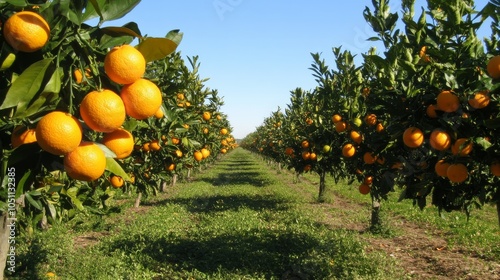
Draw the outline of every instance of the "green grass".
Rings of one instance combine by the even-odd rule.
[[[54,272],[62,279],[280,279],[287,274],[290,280],[293,274],[304,279],[402,279],[403,272],[392,259],[379,252],[366,250],[366,244],[359,238],[359,234],[343,229],[332,229],[318,221],[319,212],[311,207],[314,202],[315,186],[305,186],[302,191],[293,190],[294,185],[283,179],[284,174],[279,175],[244,149],[236,149],[212,168],[195,175],[196,181],[179,183],[165,196],[152,198],[144,203],[147,212],[132,215],[133,211],[124,211],[100,221],[90,217],[74,231],[63,225],[56,226],[47,232],[36,234],[31,238],[19,242],[19,266],[17,275],[8,279],[42,279],[47,272]],[[92,236],[99,241],[83,248],[75,245],[76,236]]]

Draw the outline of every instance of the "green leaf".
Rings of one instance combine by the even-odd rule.
[[[0,107],[0,110],[17,106],[21,108],[30,102],[40,90],[47,70],[51,64],[53,59],[45,59],[36,62],[31,65],[25,70],[21,74],[13,83],[7,92],[6,97],[4,101]]]
[[[139,28],[136,22],[130,22],[120,27],[113,26],[105,27],[101,28],[101,31],[105,34],[113,37],[117,37],[126,35],[139,38],[142,38],[142,36]]]
[[[124,170],[121,166],[115,159],[108,157],[106,159],[106,170],[107,170],[114,174],[123,178],[124,180],[129,181],[130,181],[130,177],[129,176]]]
[[[52,218],[53,219],[55,220],[57,215],[57,211],[54,206],[55,205],[53,205],[49,203],[47,205],[49,212],[49,213]]]
[[[87,6],[84,16],[84,20],[88,20],[97,16],[98,14],[100,17],[100,24],[105,21],[108,21],[118,19],[124,16],[134,8],[141,0],[122,0],[118,1],[104,0],[91,0]]]
[[[32,199],[34,198],[30,195],[31,194],[27,192],[26,194],[25,192],[25,196],[29,203],[37,209],[41,211],[43,208],[41,204],[40,205],[39,201]]]
[[[142,53],[147,63],[148,62],[157,60],[162,59],[174,52],[177,48],[178,44],[172,40],[167,38],[159,38],[147,37],[142,40],[136,48]]]
[[[26,173],[24,173],[22,177],[18,182],[16,188],[16,192],[15,197],[17,198],[21,196],[24,193],[25,185],[28,182],[32,182],[30,179],[29,181],[30,177],[35,177],[30,175],[32,175],[32,170],[27,170]]]
[[[54,107],[53,101],[58,98],[61,88],[61,80],[63,76],[63,69],[59,67],[53,73],[50,79],[45,86],[41,93],[33,98],[33,104],[22,104],[30,107],[27,108],[18,106],[18,107],[14,116],[20,118],[28,117],[38,112],[45,106],[51,103]]]
[[[84,209],[83,203],[77,198],[78,190],[78,188],[77,187],[73,187],[69,189],[68,189],[66,193],[70,198],[72,202],[78,210],[83,211]]]

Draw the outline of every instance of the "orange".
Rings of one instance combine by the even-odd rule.
[[[303,151],[301,154],[303,159],[305,160],[309,160],[311,156],[311,153],[308,151]]]
[[[63,161],[65,169],[69,177],[77,180],[88,181],[92,181],[97,179],[104,173],[106,166],[106,158],[104,153],[97,145],[92,142],[82,142],[76,149],[65,155]]]
[[[222,116],[218,114],[217,116],[216,114],[216,119],[218,120],[222,120]]]
[[[158,151],[162,148],[161,147],[159,143],[159,140],[154,140],[150,142],[150,149],[153,151]]]
[[[352,144],[348,143],[349,144],[345,144],[342,149],[342,153],[344,157],[349,157],[347,158],[354,156],[354,155],[356,151],[355,147]]]
[[[208,134],[209,133],[209,129],[205,127],[204,129],[203,127],[203,134]]]
[[[493,162],[490,166],[490,171],[492,174],[493,175],[498,177],[499,175],[500,177],[500,162]]]
[[[136,119],[141,120],[145,119],[154,115],[161,106],[162,102],[162,95],[160,90],[157,85],[150,81],[145,79],[139,79],[132,83],[123,86],[120,94],[125,106],[126,114]]]
[[[112,81],[119,84],[130,84],[141,78],[144,75],[146,67],[146,62],[143,55],[135,48],[126,44],[124,45],[115,47],[106,54],[104,61],[104,68],[105,72]]]
[[[310,171],[312,168],[313,167],[309,164],[308,164],[303,167],[303,171],[306,172]]]
[[[2,27],[4,36],[5,39],[10,46],[16,50],[23,52],[34,52],[41,49],[48,42],[50,34],[50,27],[45,19],[37,13],[30,11],[22,11],[14,14],[6,20]]]
[[[222,147],[221,152],[222,154],[226,154],[227,153],[227,149],[223,148]]]
[[[429,55],[425,54],[427,53],[427,46],[422,46],[422,47],[419,52],[419,57],[425,62],[430,62],[430,58]]]
[[[358,189],[361,194],[365,195],[369,193],[370,193],[371,188],[370,185],[366,184],[367,183],[363,183],[359,185]]]
[[[285,150],[285,154],[289,156],[293,154],[294,152],[293,148],[289,147],[288,146]]]
[[[373,176],[366,176],[364,179],[363,183],[369,185],[371,185],[373,182],[373,178],[374,180]]]
[[[488,75],[494,79],[496,79],[500,78],[500,55],[495,56],[491,57],[487,64],[487,71]]]
[[[376,126],[376,131],[379,132],[379,133],[384,131],[384,127],[382,123],[378,123]]]
[[[83,99],[80,105],[80,114],[84,122],[92,129],[99,132],[111,132],[119,128],[125,120],[126,116],[124,103],[120,97],[115,92],[105,89],[101,91],[93,91],[87,94]]]
[[[474,108],[476,109],[480,109],[484,108],[489,105],[490,101],[490,97],[489,96],[488,91],[482,91],[475,93],[475,94],[473,98],[468,100],[469,105]]]
[[[163,110],[160,105],[160,108],[155,112],[154,117],[158,119],[159,119],[163,118],[164,114]]]
[[[465,156],[467,156],[472,151],[473,147],[473,143],[466,138],[460,138],[455,141],[455,143],[451,146],[451,150],[454,155]]]
[[[317,159],[317,154],[313,152],[311,152],[310,155],[309,159],[313,161],[316,161]]]
[[[228,132],[229,131],[225,128],[222,128],[220,131],[220,132],[222,135],[226,135]]]
[[[463,164],[461,163],[456,163],[450,165],[447,170],[447,176],[450,181],[456,183],[461,183],[465,181],[468,177],[468,171],[467,167]]]
[[[211,119],[211,113],[207,111],[203,112],[202,116],[203,120],[208,121]]]
[[[437,105],[433,104],[429,104],[427,108],[426,109],[426,115],[430,118],[437,118],[437,114],[436,109],[437,109]]]
[[[412,148],[416,148],[421,146],[424,140],[424,135],[422,131],[418,128],[414,127],[409,127],[404,131],[403,136],[403,141],[406,146]]]
[[[437,175],[443,177],[447,177],[447,170],[450,165],[451,164],[447,162],[446,163],[444,159],[441,159],[437,161],[435,165],[435,171]]]
[[[438,95],[436,100],[437,108],[442,111],[450,113],[458,110],[460,106],[460,102],[458,96],[456,96],[452,91],[446,90],[442,90]]]
[[[362,136],[358,131],[352,130],[350,133],[350,137],[356,144],[360,144],[362,142],[363,138]]]
[[[177,145],[180,143],[180,139],[175,137],[173,137],[171,138],[172,144]]]
[[[313,124],[314,121],[310,118],[306,118],[306,121],[305,121],[307,125],[309,125]]]
[[[119,188],[123,186],[124,182],[123,178],[122,177],[113,175],[112,177],[111,175],[110,181],[111,185],[116,188]]]
[[[203,159],[203,154],[199,151],[195,151],[194,154],[194,159],[199,162]]]
[[[363,156],[363,159],[364,163],[369,164],[374,164],[376,162],[377,158],[372,152],[365,152]]]
[[[431,147],[439,151],[443,151],[448,149],[451,145],[451,139],[448,133],[440,129],[436,129],[431,132],[430,139],[430,143]]]
[[[76,84],[81,84],[83,81],[83,75],[81,69],[75,69],[73,73],[75,80]],[[91,77],[91,71],[88,67],[86,70],[85,68],[85,75],[87,78]]]
[[[14,129],[11,136],[11,143],[13,148],[16,148],[24,144],[28,144],[32,143],[37,142],[35,129],[29,129],[22,126],[18,126],[14,128]]]
[[[55,155],[63,155],[72,151],[79,146],[82,139],[82,127],[76,118],[67,113],[59,111],[53,111],[42,117],[38,123],[36,129],[36,133],[37,141],[41,148],[46,151]]]
[[[309,148],[310,144],[309,144],[308,140],[303,140],[301,143],[301,147],[305,149]]]
[[[203,159],[207,158],[210,154],[210,151],[208,149],[204,148],[201,149],[202,157]]]
[[[334,114],[332,117],[332,122],[335,123],[342,121],[342,117],[338,114]]]
[[[183,152],[180,150],[176,150],[175,153],[175,155],[179,158],[183,156]]]
[[[345,131],[347,127],[347,125],[344,121],[340,121],[335,123],[335,130],[340,133],[341,132]]]
[[[144,152],[148,152],[151,151],[151,147],[149,146],[151,146],[151,142],[145,142],[142,147],[142,149]]]
[[[365,116],[365,122],[368,126],[372,126],[376,125],[377,121],[377,116],[374,114],[367,114],[369,115]]]
[[[123,128],[120,128],[112,132],[104,134],[102,142],[108,148],[115,153],[117,159],[122,159],[128,157],[132,152],[134,148],[134,139],[131,133]]]
[[[166,165],[166,170],[169,171],[174,171],[176,166],[174,163],[171,163]]]

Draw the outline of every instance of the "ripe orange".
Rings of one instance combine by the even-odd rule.
[[[183,156],[183,152],[180,150],[176,150],[175,153],[176,157],[180,158],[181,157]]]
[[[42,117],[38,123],[36,129],[36,133],[37,141],[41,148],[46,151],[55,155],[63,155],[69,153],[79,146],[82,139],[82,127],[76,118],[67,113],[59,111],[53,111]]]
[[[376,127],[376,131],[379,132],[379,133],[384,131],[384,127],[382,123],[377,123]]]
[[[373,182],[373,178],[374,180],[373,176],[366,176],[364,179],[363,183],[369,185],[371,185]]]
[[[285,154],[289,156],[293,154],[294,152],[293,148],[289,147],[288,146],[285,150]]]
[[[174,171],[176,166],[174,163],[171,163],[166,165],[166,170],[169,171]]]
[[[108,52],[104,60],[104,68],[105,72],[112,81],[119,84],[130,84],[141,78],[145,74],[146,63],[143,55],[137,49],[132,46],[126,44],[124,45],[115,47]]]
[[[498,162],[494,162],[490,164],[490,171],[492,174],[493,175],[498,177],[499,175],[500,177],[500,162],[496,161]]]
[[[365,122],[368,126],[372,126],[376,125],[377,121],[377,116],[374,114],[367,114],[369,115],[365,116]]]
[[[87,94],[83,99],[80,105],[80,114],[84,122],[92,129],[99,132],[111,132],[119,128],[125,120],[126,116],[124,103],[120,97],[115,92],[105,89],[101,91],[93,91]]]
[[[199,151],[195,151],[194,154],[194,159],[199,162],[203,159],[203,154]]]
[[[83,75],[81,69],[75,69],[73,73],[76,84],[81,84],[83,81]],[[91,71],[88,67],[86,70],[85,68],[85,75],[87,78],[91,77]]]
[[[226,148],[222,148],[221,151],[222,154],[226,154],[227,153],[227,149]]]
[[[451,138],[448,133],[441,129],[436,129],[431,132],[430,139],[430,143],[431,147],[439,151],[443,151],[448,149],[451,145]]]
[[[430,57],[431,56],[427,55],[427,46],[423,45],[419,52],[419,56],[422,60],[422,61],[426,62],[430,62]]]
[[[447,170],[450,165],[451,164],[447,162],[446,163],[444,159],[441,159],[437,161],[435,165],[435,171],[437,175],[443,177],[447,177]]]
[[[130,84],[123,86],[120,95],[124,103],[127,115],[136,119],[141,120],[145,119],[154,115],[160,107],[162,103],[162,95],[160,90],[157,85],[150,81],[145,79],[140,79]]]
[[[365,152],[363,156],[363,159],[364,163],[369,164],[374,164],[376,162],[377,158],[372,152]]]
[[[158,119],[159,119],[163,118],[164,114],[163,110],[160,105],[160,108],[155,112],[154,117]]]
[[[304,150],[305,149],[309,148],[310,145],[308,140],[304,140],[301,142],[301,146]]]
[[[404,131],[403,136],[403,141],[406,146],[412,148],[417,148],[421,146],[424,140],[424,135],[422,131],[419,128],[415,127],[409,127]]]
[[[430,118],[437,118],[437,111],[436,113],[437,105],[435,104],[429,104],[426,110],[426,115]]]
[[[361,183],[358,188],[360,193],[364,195],[369,194],[371,189],[370,185],[363,183]]]
[[[171,140],[173,145],[178,145],[180,143],[180,139],[176,137],[172,137]]]
[[[338,114],[334,114],[332,117],[332,122],[335,123],[342,121],[342,117]]]
[[[316,161],[317,159],[317,154],[313,152],[311,152],[310,155],[309,159],[312,161]]]
[[[203,134],[208,134],[209,133],[209,129],[205,127],[204,129],[203,127]]]
[[[500,78],[500,55],[495,56],[491,57],[487,64],[487,71],[488,75],[494,79],[496,79]]]
[[[490,97],[489,96],[488,91],[482,91],[475,93],[475,94],[473,98],[468,100],[469,105],[474,108],[476,109],[480,109],[484,108],[489,105],[490,101]]]
[[[303,151],[301,154],[301,155],[304,161],[305,160],[309,160],[311,155],[312,154],[308,151]]]
[[[460,106],[460,101],[457,95],[455,95],[452,91],[446,90],[442,90],[438,95],[436,100],[437,108],[442,111],[450,113],[458,110]]]
[[[37,13],[30,11],[22,11],[14,14],[6,20],[2,27],[5,40],[10,46],[16,50],[24,52],[34,52],[41,49],[48,42],[50,34],[50,27],[45,19]]]
[[[463,164],[461,163],[456,163],[450,165],[447,170],[447,176],[450,181],[456,183],[461,183],[465,181],[468,177],[468,171],[467,167]]]
[[[303,171],[306,172],[310,171],[312,168],[313,167],[309,164],[308,164],[303,167]]]
[[[32,129],[26,128],[22,126],[18,126],[14,128],[14,129],[11,136],[11,143],[13,148],[16,148],[24,144],[28,144],[32,143],[37,142],[35,129]]]
[[[112,132],[104,134],[102,142],[108,148],[115,153],[117,159],[122,159],[128,157],[132,152],[134,148],[134,139],[132,134],[128,131],[122,128],[120,128]]]
[[[345,131],[347,127],[347,125],[344,121],[340,121],[335,123],[335,130],[340,133],[341,132]]]
[[[207,158],[210,154],[210,151],[208,149],[204,148],[201,149],[202,157],[203,159]]]
[[[159,141],[160,140],[155,140],[151,141],[149,146],[152,151],[159,151],[161,148]]]
[[[355,155],[356,149],[351,143],[348,143],[343,146],[342,151],[343,156],[349,158]]]
[[[202,116],[203,120],[208,121],[211,119],[211,113],[207,111],[203,112]]]
[[[92,142],[82,142],[76,149],[65,155],[63,161],[65,169],[69,177],[77,180],[88,181],[92,181],[97,179],[104,173],[106,165],[106,158],[104,153],[97,145]]]
[[[455,141],[455,143],[451,146],[451,150],[454,155],[465,156],[467,156],[472,151],[473,147],[473,142],[469,141],[469,139],[467,138],[460,138]]]
[[[360,144],[362,142],[363,138],[362,136],[358,131],[352,130],[350,133],[350,137],[356,144]]]
[[[119,176],[114,175],[110,177],[110,182],[113,187],[118,188],[122,187],[124,183],[124,182],[123,178]]]
[[[143,144],[142,149],[144,152],[148,152],[151,151],[151,146],[150,148],[151,142],[146,142],[144,143]]]
[[[308,116],[308,119],[307,117],[305,121],[307,125],[310,125],[314,123],[314,121],[310,118]]]
[[[225,128],[222,128],[220,131],[220,132],[222,135],[226,135],[228,132],[229,131]]]

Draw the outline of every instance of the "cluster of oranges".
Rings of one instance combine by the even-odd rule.
[[[38,122],[35,128],[16,127],[12,134],[12,147],[15,148],[21,145],[36,142],[46,152],[63,157],[64,167],[69,177],[79,180],[92,181],[102,176],[106,167],[106,156],[104,150],[96,143],[84,140],[84,131],[91,130],[103,134],[102,144],[115,154],[115,158],[120,159],[126,158],[132,153],[134,146],[134,139],[130,132],[122,128],[127,116],[140,120],[160,115],[162,100],[161,90],[152,82],[143,78],[146,68],[146,62],[144,56],[135,48],[129,45],[116,46],[108,52],[103,62],[104,70],[109,79],[121,87],[119,94],[109,89],[96,89],[86,94],[79,105],[79,118],[67,112],[61,111],[52,111],[42,117]],[[16,12],[4,23],[3,30],[5,39],[14,49],[23,52],[34,52],[41,49],[48,42],[50,35],[50,28],[47,22],[37,13],[30,11]],[[76,77],[77,83],[82,81],[82,77]]]

